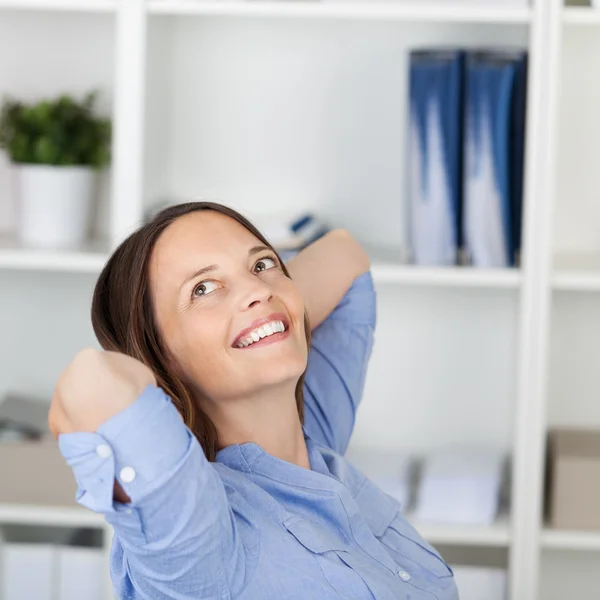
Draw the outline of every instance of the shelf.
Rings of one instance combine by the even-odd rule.
[[[115,12],[117,8],[117,0],[0,0],[0,9],[37,10],[65,11],[86,12]]]
[[[600,291],[600,255],[584,254],[571,254],[569,255],[559,255],[554,258],[554,271],[552,279],[552,285],[555,290],[588,291]]]
[[[466,267],[453,267],[441,268],[419,267],[389,263],[372,262],[372,270],[374,279],[377,283],[386,284],[399,284],[432,287],[487,288],[494,289],[511,289],[520,287],[521,277],[521,272],[515,269],[478,269]]]
[[[366,245],[366,249],[371,258],[373,278],[376,282],[382,284],[398,284],[431,287],[444,287],[506,289],[517,288],[521,285],[522,274],[520,270],[511,268],[503,269],[482,269],[470,267],[426,267],[404,264],[394,251],[374,247]]]
[[[99,273],[107,259],[108,255],[100,243],[89,244],[78,251],[29,249],[12,238],[0,237],[0,269],[50,271],[85,273]]]
[[[187,0],[148,0],[149,12],[154,14],[191,15],[247,16],[260,17],[293,17],[401,21],[412,22],[416,21],[435,22],[514,24],[528,24],[531,19],[531,9],[524,7],[478,6],[468,2],[426,2],[417,0],[410,2],[387,2],[308,0],[269,1],[265,0],[227,1]]]
[[[582,551],[596,551],[600,552],[600,531],[596,532],[559,530],[549,528],[545,528],[542,533],[541,538],[542,546],[547,549]]]
[[[598,9],[587,7],[570,7],[563,10],[563,20],[565,24],[572,25],[581,25],[596,26],[600,25],[600,9]]]
[[[87,527],[100,528],[105,526],[104,516],[76,506],[72,508],[66,507],[54,507],[27,505],[4,505],[0,504],[0,525],[30,525],[64,527]]]
[[[501,515],[493,525],[487,526],[480,526],[451,524],[421,523],[417,520],[412,518],[409,512],[406,517],[422,536],[433,545],[480,547],[507,547],[510,543],[510,531],[509,520],[506,515]]]
[[[499,269],[495,270],[452,267],[442,268],[417,267],[374,256],[372,260],[372,271],[374,279],[377,283],[432,287],[489,288],[516,288],[520,285],[521,273],[515,269]],[[80,251],[38,250],[25,248],[12,240],[0,237],[0,270],[19,270],[69,272],[87,274],[99,274],[109,255],[102,251],[102,246],[97,244],[89,246]]]

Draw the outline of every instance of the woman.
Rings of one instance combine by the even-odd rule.
[[[211,203],[191,203],[168,208],[124,241],[108,262],[95,288],[91,319],[104,352],[84,349],[59,377],[50,413],[50,424],[79,484],[78,502],[104,514],[115,531],[110,570],[118,598],[161,600],[165,599],[266,600],[301,599],[457,599],[451,569],[404,519],[397,504],[343,458],[350,436],[370,354],[375,317],[374,295],[367,256],[350,236],[341,231],[328,234],[289,262],[289,271],[261,234],[245,219],[230,209]],[[311,351],[309,323],[316,327]]]

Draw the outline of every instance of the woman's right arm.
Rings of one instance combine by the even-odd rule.
[[[154,600],[212,598],[230,598],[244,584],[244,551],[236,531],[233,517],[222,481],[166,394],[158,386],[150,370],[135,359],[118,353],[89,350],[81,351],[59,378],[49,416],[50,427],[59,440],[60,449],[72,468],[78,484],[78,502],[94,511],[104,513],[116,536],[111,571],[118,598],[150,598]]]

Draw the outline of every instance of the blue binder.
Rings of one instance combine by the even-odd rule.
[[[465,154],[463,224],[465,247],[473,265],[484,267],[503,267],[516,265],[521,239],[526,80],[527,58],[525,52],[501,51],[471,52],[466,59],[466,107],[464,145]]]
[[[419,50],[410,53],[410,131],[409,146],[410,212],[409,225],[411,245],[414,263],[421,265],[455,265],[461,240],[462,145],[463,126],[462,121],[464,53],[458,50]]]

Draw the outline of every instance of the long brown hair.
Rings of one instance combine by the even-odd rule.
[[[91,312],[91,319],[95,334],[103,349],[123,353],[139,360],[152,370],[160,387],[168,394],[182,416],[183,420],[199,441],[209,461],[214,461],[218,448],[218,433],[213,423],[195,400],[189,388],[171,366],[172,362],[156,325],[149,285],[149,263],[152,250],[163,231],[178,218],[197,211],[211,210],[232,218],[241,224],[277,255],[271,245],[250,221],[232,209],[213,202],[190,202],[169,207],[161,211],[122,242],[109,259],[99,277],[94,290]],[[295,394],[300,423],[304,423],[303,374],[297,384]],[[310,345],[310,327],[305,314],[306,345]],[[284,263],[280,261],[285,275],[290,277]]]

